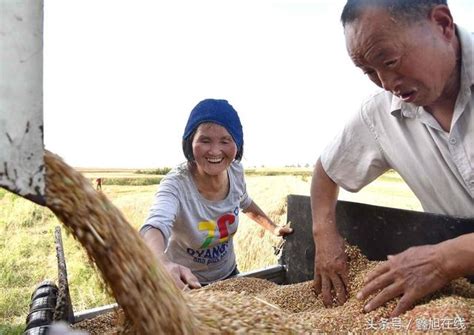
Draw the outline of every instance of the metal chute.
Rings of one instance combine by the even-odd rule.
[[[44,204],[44,167],[43,154],[44,150],[43,137],[43,0],[0,0],[0,186],[37,203]]]

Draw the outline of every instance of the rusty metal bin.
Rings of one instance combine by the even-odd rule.
[[[336,218],[339,231],[347,240],[349,244],[358,246],[364,254],[371,260],[385,260],[388,255],[398,253],[412,246],[433,244],[465,234],[474,232],[474,218],[459,218],[450,216],[384,207],[344,201],[338,201],[336,209]],[[288,236],[279,262],[287,268],[284,282],[289,284],[312,280],[314,271],[314,245],[312,231],[312,224],[310,196],[288,195],[288,220],[294,229],[294,233]]]

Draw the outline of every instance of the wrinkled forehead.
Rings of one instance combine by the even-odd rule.
[[[392,40],[401,34],[406,24],[401,23],[391,16],[387,10],[376,7],[367,7],[358,18],[351,22],[346,24],[344,28],[346,47],[350,55],[359,52],[363,49],[382,42]]]

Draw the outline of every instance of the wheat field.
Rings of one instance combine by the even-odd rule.
[[[42,208],[0,188],[0,291],[0,334],[22,334],[31,294],[38,283],[46,279],[57,280],[57,267],[53,233],[54,227],[61,224],[48,209]],[[302,171],[298,169],[293,175],[291,169],[274,171],[252,170],[246,178],[248,193],[276,224],[286,224],[286,197],[290,194],[310,195],[311,170]],[[138,228],[144,222],[158,186],[144,182],[134,185],[137,179],[161,178],[163,176],[136,174],[132,171],[113,170],[113,171],[88,169],[81,172],[93,183],[98,176],[104,179],[102,190],[123,213],[132,226]],[[88,260],[81,246],[63,228],[63,240],[72,302],[75,312],[114,302],[103,285],[93,266]],[[277,263],[273,247],[280,240],[265,231],[242,213],[239,229],[235,237],[235,245],[239,270],[243,272],[263,268]],[[384,206],[420,210],[420,205],[409,189],[395,173],[391,171],[357,194],[341,191],[341,199]],[[120,179],[127,185],[120,185]]]

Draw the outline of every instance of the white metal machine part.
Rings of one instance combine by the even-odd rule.
[[[0,186],[37,203],[44,204],[44,164],[43,155],[44,151],[43,136],[43,0],[0,0]]]

